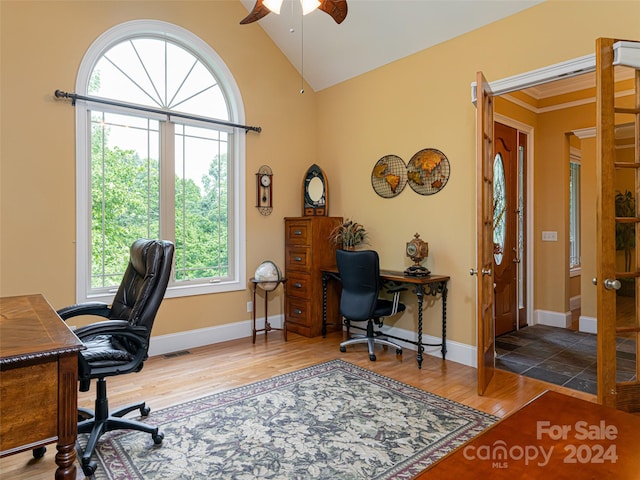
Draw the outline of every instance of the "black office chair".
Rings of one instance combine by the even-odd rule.
[[[375,361],[374,345],[379,344],[396,348],[396,354],[402,354],[402,348],[385,337],[380,330],[374,330],[374,326],[383,327],[383,317],[388,317],[405,310],[405,305],[399,302],[399,296],[401,289],[393,290],[394,296],[393,301],[379,298],[380,289],[379,268],[379,258],[377,252],[371,250],[355,251],[336,250],[336,257],[337,264],[342,284],[342,291],[340,301],[340,312],[344,319],[344,324],[349,332],[352,322],[367,321],[366,335],[358,335],[340,344],[340,352],[346,352],[346,346],[361,343],[367,343],[370,361]]]
[[[147,416],[151,410],[143,402],[127,406],[109,413],[105,377],[141,371],[147,357],[151,330],[156,314],[165,294],[171,270],[174,250],[174,244],[166,241],[138,239],[130,248],[130,260],[112,305],[95,302],[77,304],[57,311],[63,320],[82,315],[94,315],[103,317],[108,320],[77,328],[74,332],[87,348],[79,355],[79,379],[80,391],[89,391],[90,379],[97,379],[96,390],[95,411],[79,408],[78,433],[90,433],[89,438],[81,459],[82,468],[86,476],[92,476],[98,465],[90,460],[99,439],[106,432],[119,429],[133,429],[151,434],[155,444],[161,444],[164,436],[156,427],[120,417],[137,409],[142,416]]]

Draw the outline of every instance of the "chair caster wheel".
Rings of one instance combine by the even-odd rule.
[[[159,445],[162,444],[164,438],[164,434],[162,433],[156,433],[158,434],[153,434],[152,437],[153,440],[155,445]]]
[[[340,352],[345,353],[346,351],[346,347],[342,346],[340,346]]]
[[[402,349],[396,349],[396,354],[398,355],[402,355]]]
[[[43,446],[33,449],[32,452],[33,458],[37,459],[42,458],[45,454],[47,449]]]
[[[370,361],[376,361],[376,355],[372,355],[374,354],[370,355],[369,356]]]
[[[82,468],[83,472],[86,477],[92,477],[95,472],[97,468],[97,463],[95,462],[89,462],[85,463],[83,459],[82,466]]]
[[[140,412],[141,416],[145,417],[149,415],[150,411],[150,408],[145,406],[141,406],[140,408]]]

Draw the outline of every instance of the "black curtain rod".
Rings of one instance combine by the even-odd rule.
[[[75,105],[76,100],[81,100],[104,104],[132,109],[142,111],[159,114],[168,116],[200,121],[232,127],[244,129],[245,132],[252,131],[259,133],[263,130],[261,127],[250,126],[232,123],[220,120],[208,119],[208,118],[178,113],[169,112],[159,109],[129,104],[100,98],[85,96],[73,93],[64,92],[60,90],[55,90],[55,97],[60,98],[68,98],[72,99],[72,105]]]

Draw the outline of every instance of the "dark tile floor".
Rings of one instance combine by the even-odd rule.
[[[496,338],[496,367],[504,370],[582,391],[596,394],[597,385],[596,364],[597,341],[596,335],[565,329],[540,325],[533,325]],[[635,342],[628,338],[619,338],[617,349],[617,381],[627,381],[635,379]]]

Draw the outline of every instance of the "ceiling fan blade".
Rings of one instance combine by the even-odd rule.
[[[240,24],[247,24],[252,23],[259,20],[271,12],[268,8],[263,5],[263,0],[257,0],[251,12],[244,19],[240,21]]]
[[[346,17],[348,12],[347,1],[345,0],[321,0],[321,4],[318,8],[328,14],[339,24],[343,22]]]

